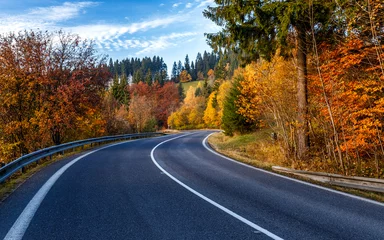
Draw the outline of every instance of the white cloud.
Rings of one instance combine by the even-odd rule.
[[[172,5],[173,8],[177,8],[178,6],[182,4],[182,2],[179,2]]]
[[[79,34],[83,38],[87,38],[92,39],[99,43],[104,44],[107,42],[111,43],[116,41],[127,34],[133,34],[139,32],[145,32],[151,29],[161,27],[165,27],[171,24],[176,22],[180,22],[177,16],[172,16],[159,19],[148,20],[140,22],[128,24],[113,25],[105,24],[85,25],[72,27],[64,29]]]
[[[198,1],[201,3],[196,7],[199,8],[206,7],[207,6],[214,3],[214,0],[206,0],[204,1]]]
[[[162,7],[166,4],[162,3],[158,6]]]
[[[199,33],[191,32],[186,32],[184,33],[172,33],[169,35],[165,35],[160,37],[156,39],[143,42],[141,46],[143,47],[145,42],[147,46],[143,49],[137,52],[136,55],[140,55],[148,53],[153,53],[154,51],[158,51],[163,50],[172,46],[176,46],[180,40],[183,41],[183,39],[188,39],[186,40],[187,42],[190,37],[195,36]]]
[[[24,29],[57,30],[62,29],[66,32],[71,32],[80,35],[82,38],[93,39],[96,47],[105,52],[115,56],[125,57],[129,54],[139,56],[158,54],[162,56],[167,56],[171,62],[186,53],[195,54],[194,52],[208,50],[203,34],[206,32],[216,32],[220,30],[213,22],[207,19],[202,16],[202,11],[208,4],[214,4],[214,0],[190,0],[186,3],[176,2],[172,7],[176,8],[181,6],[185,6],[180,13],[173,12],[171,15],[166,15],[153,19],[146,19],[136,22],[129,22],[129,18],[123,16],[120,23],[111,23],[107,21],[99,21],[102,23],[75,25],[63,27],[61,23],[79,16],[88,8],[98,5],[97,2],[86,1],[74,3],[63,3],[62,5],[43,8],[35,8],[28,11],[24,14],[9,16],[0,15],[0,33],[15,31],[19,31]],[[182,22],[185,23],[182,29],[180,28]],[[181,32],[188,28],[187,32]],[[188,47],[184,44],[189,42]],[[160,32],[158,28],[163,28]]]
[[[46,21],[52,21],[56,22],[63,21],[74,18],[74,17],[78,16],[80,12],[83,12],[81,10],[88,7],[96,6],[99,4],[96,2],[92,2],[86,1],[88,2],[80,2],[74,3],[66,2],[59,6],[43,7],[36,8],[29,11],[28,16],[34,18],[39,18]]]
[[[21,31],[25,29],[42,29],[42,30],[54,28],[56,27],[57,23],[65,21],[76,17],[86,10],[83,9],[96,6],[100,3],[94,2],[86,1],[88,2],[80,2],[74,3],[66,2],[61,5],[56,6],[44,7],[35,8],[30,10],[25,14],[13,15],[14,16],[6,15],[0,15],[0,25],[2,26],[0,29],[0,33],[11,32],[16,32]]]

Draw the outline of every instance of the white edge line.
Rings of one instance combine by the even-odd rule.
[[[187,134],[166,140],[160,143],[153,148],[151,152],[151,157],[154,164],[165,174],[177,183],[199,197],[218,208],[228,214],[244,223],[258,231],[263,233],[271,238],[275,240],[283,240],[283,239],[276,235],[261,227],[250,221],[230,210],[219,204],[207,197],[188,186],[173,176],[161,167],[156,160],[154,156],[154,151],[161,145],[167,142],[183,137],[190,135],[195,133],[189,133],[191,134]]]
[[[306,185],[324,190],[334,193],[338,194],[352,198],[363,201],[373,204],[380,205],[378,206],[384,207],[384,203],[379,202],[350,194],[339,191],[321,186],[296,179],[292,178],[272,172],[249,165],[238,161],[221,154],[217,152],[209,147],[208,147],[206,143],[208,138],[215,133],[210,133],[202,142],[203,146],[209,151],[216,155],[225,159],[255,170],[259,171],[276,176],[282,178],[289,180]]]
[[[39,190],[30,201],[25,208],[6,235],[4,240],[21,240],[23,237],[28,227],[39,207],[42,202],[47,194],[55,183],[59,178],[67,169],[80,160],[85,157],[96,152],[107,148],[126,143],[132,142],[138,140],[131,140],[117,143],[102,147],[87,153],[76,158],[71,161],[59,169],[55,174],[50,177],[47,181]]]

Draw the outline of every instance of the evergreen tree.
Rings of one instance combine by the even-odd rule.
[[[195,62],[196,74],[200,72],[202,72],[200,73],[204,72],[203,65],[204,67],[203,60],[203,59],[200,52],[197,55]]]
[[[115,75],[113,62],[112,58],[110,58],[108,67],[110,72],[112,76]]]
[[[203,57],[203,72],[205,77],[206,77],[208,72],[210,69],[209,58],[209,54],[205,51],[204,50]]]
[[[192,81],[195,81],[197,77],[195,66],[193,60],[191,63],[191,73]]]
[[[177,83],[177,87],[179,96],[180,102],[184,100],[185,96],[184,90],[182,86],[182,83],[179,83],[178,85]]]
[[[145,80],[145,84],[146,82],[148,85],[152,85],[152,74],[150,69],[149,68],[146,74]]]
[[[178,77],[178,70],[177,66],[176,61],[175,61],[172,68],[171,77],[171,81],[176,82]]]
[[[142,81],[143,81],[143,75],[141,71],[142,70],[138,70],[134,72],[133,79],[133,83],[137,83],[136,84]]]
[[[127,105],[129,101],[129,95],[126,89],[127,83],[127,79],[125,75],[121,78],[116,74],[113,80],[113,83],[111,89],[113,97],[121,104]]]
[[[234,132],[245,133],[253,130],[257,127],[255,124],[247,122],[245,118],[242,115],[238,114],[238,108],[236,105],[236,101],[241,93],[240,90],[240,85],[241,77],[236,77],[234,80],[233,85],[230,90],[224,102],[223,114],[222,119],[222,127],[225,135],[233,136]]]
[[[187,73],[191,75],[191,68],[189,59],[188,54],[187,54],[185,58],[184,68],[187,72]]]
[[[177,68],[178,74],[179,76],[181,73],[184,69],[184,68],[181,61],[179,60]]]

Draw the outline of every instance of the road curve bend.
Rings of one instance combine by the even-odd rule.
[[[216,154],[203,144],[204,140],[212,131],[198,131],[169,136],[131,141],[87,152],[79,156],[74,156],[53,164],[34,175],[0,205],[0,239],[384,239],[384,205],[339,193],[243,165]],[[28,209],[32,202],[35,210]],[[47,191],[42,195],[37,193],[43,190]]]

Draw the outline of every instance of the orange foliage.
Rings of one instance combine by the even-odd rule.
[[[81,138],[97,136],[104,133],[104,122],[100,114],[100,108],[102,97],[109,75],[108,71],[97,57],[91,43],[82,40],[76,36],[60,32],[51,34],[40,32],[27,31],[16,34],[0,35],[0,124],[1,142],[3,146],[0,155],[4,162],[21,155],[47,146]]]
[[[384,141],[383,131],[384,107],[384,86],[375,47],[371,46],[364,46],[364,43],[358,39],[352,38],[332,49],[326,45],[321,46],[322,53],[320,57],[321,64],[320,69],[321,75],[314,73],[310,76],[310,82],[311,102],[313,102],[313,111],[319,113],[318,121],[323,128],[332,139],[339,139],[338,145],[343,154],[343,158],[348,159],[342,167],[347,169],[347,173],[357,165],[357,161],[362,157],[366,159],[376,155],[375,160],[376,175],[378,173],[380,164],[378,160],[378,156],[384,157],[383,141]],[[331,131],[331,116],[329,110],[333,115],[334,123],[338,136],[334,137],[335,131]],[[326,99],[329,103],[330,109],[327,109]]]
[[[190,74],[185,70],[183,70],[180,74],[180,82],[188,82],[192,80],[192,78]]]

